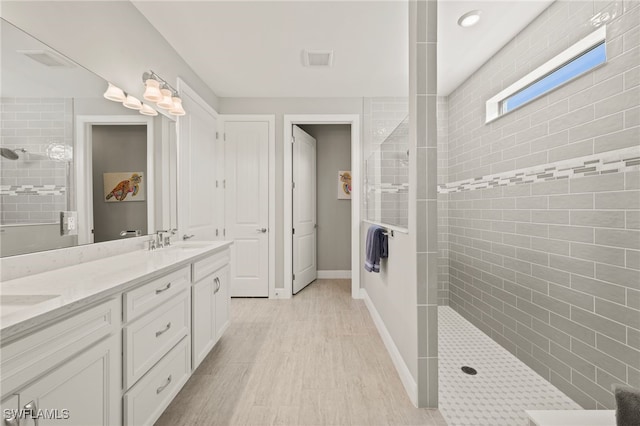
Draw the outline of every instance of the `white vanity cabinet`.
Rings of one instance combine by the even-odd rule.
[[[111,300],[2,346],[2,378],[3,408],[30,410],[37,419],[28,416],[13,420],[5,415],[5,425],[18,425],[22,426],[58,424],[85,426],[90,425],[111,425],[120,423],[121,413],[120,395],[121,377],[120,305],[117,300]]]
[[[228,249],[194,263],[192,277],[193,281],[192,292],[192,369],[196,369],[220,338],[228,326],[230,317],[229,266],[230,253]]]

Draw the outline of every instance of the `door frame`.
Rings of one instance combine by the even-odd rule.
[[[283,189],[283,206],[284,268],[283,272],[284,286],[284,297],[292,297],[292,257],[293,253],[292,234],[293,219],[292,214],[293,197],[292,192],[292,161],[293,157],[292,148],[293,125],[316,124],[351,124],[351,162],[352,184],[351,213],[351,278],[352,282],[351,289],[352,298],[360,298],[360,238],[361,164],[360,114],[285,114],[283,118],[283,142],[284,164]]]
[[[74,146],[74,176],[76,184],[75,193],[75,208],[78,213],[78,223],[88,224],[83,228],[78,229],[78,244],[93,243],[93,235],[90,231],[93,227],[93,194],[92,163],[92,135],[91,126],[96,125],[147,125],[147,156],[146,189],[147,213],[147,231],[155,229],[155,168],[154,119],[150,117],[139,115],[77,115],[75,123],[76,142]]]
[[[268,177],[269,181],[268,186],[268,198],[269,202],[268,211],[268,263],[269,267],[268,280],[268,296],[270,299],[279,297],[278,292],[281,289],[275,289],[275,254],[275,232],[276,228],[275,221],[276,214],[275,213],[276,200],[275,195],[276,191],[275,178],[275,115],[263,114],[221,114],[219,117],[223,134],[223,143],[224,141],[224,126],[226,122],[267,122],[269,127],[268,142]],[[223,157],[223,163],[226,158],[226,153]],[[226,215],[226,205],[225,207],[225,217]]]

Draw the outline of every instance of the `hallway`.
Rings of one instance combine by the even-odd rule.
[[[446,425],[438,410],[415,409],[407,396],[394,367],[363,302],[351,299],[351,280],[318,280],[290,300],[233,299],[230,329],[196,371],[156,424],[161,425]]]

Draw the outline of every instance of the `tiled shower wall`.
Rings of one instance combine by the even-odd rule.
[[[449,304],[449,225],[448,203],[449,197],[448,193],[442,191],[437,194],[438,215],[438,305],[445,306]],[[439,96],[437,100],[436,108],[437,112],[437,134],[438,148],[437,152],[438,170],[437,178],[439,187],[446,184],[448,175],[448,106],[447,97]]]
[[[611,383],[624,383],[640,388],[640,100],[640,2],[558,1],[544,12],[448,97],[448,178],[439,190],[448,193],[450,285],[449,302],[452,307],[585,408],[614,408]],[[484,124],[485,100],[594,30],[594,24],[607,17],[607,64],[489,124]]]
[[[13,98],[5,97],[0,100],[2,110],[0,120],[1,132],[0,145],[14,150],[25,149],[26,153],[17,151],[20,158],[16,160],[0,159],[0,209],[1,213],[0,225],[12,224],[53,223],[59,221],[59,211],[67,210],[67,163],[50,160],[47,156],[47,148],[51,143],[73,145],[73,99],[55,98]]]

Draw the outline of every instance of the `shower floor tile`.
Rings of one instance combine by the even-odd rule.
[[[475,426],[488,425],[492,426],[503,425],[511,426],[528,425],[528,420],[523,410],[580,409],[580,406],[536,373],[526,365],[448,306],[440,306],[438,310],[439,338],[439,409],[449,426],[471,425]],[[469,366],[477,369],[477,375],[469,375],[462,372],[461,366]]]

